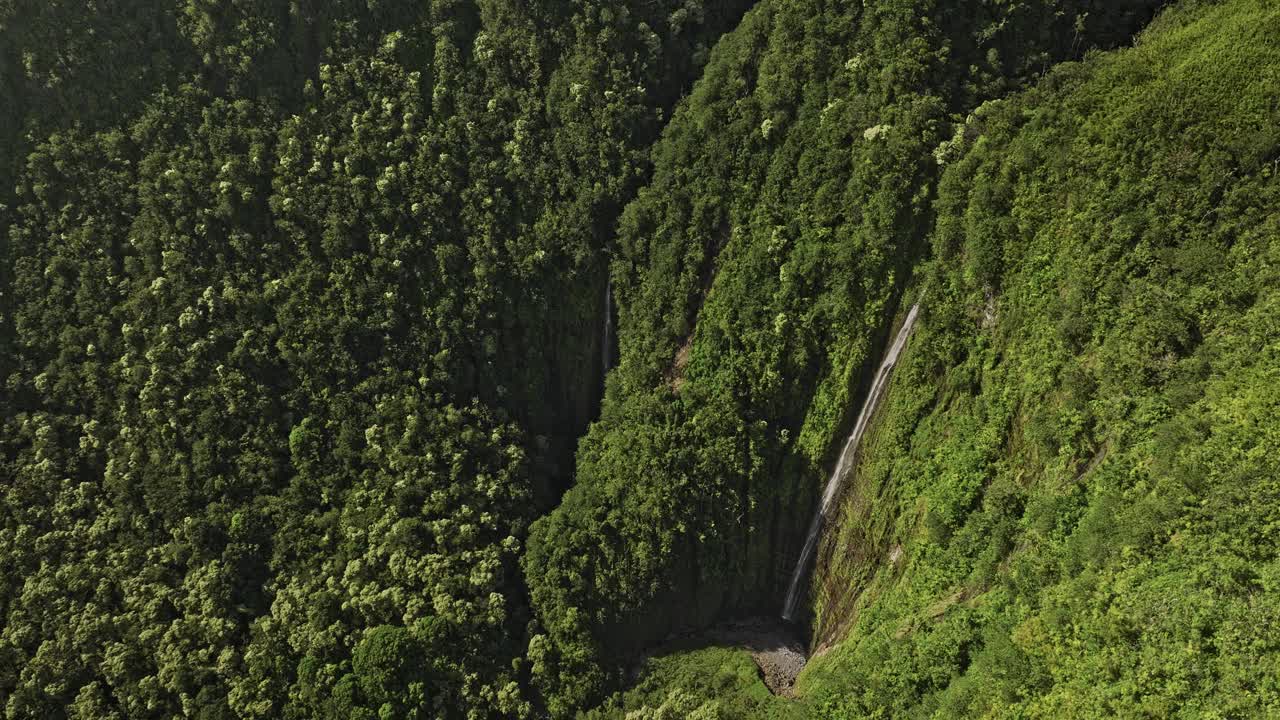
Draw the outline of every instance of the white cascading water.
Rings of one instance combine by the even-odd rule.
[[[903,325],[896,334],[880,366],[852,431],[843,448],[836,465],[828,480],[821,502],[812,522],[803,548],[792,575],[782,614],[784,620],[791,621],[796,613],[802,594],[801,585],[808,566],[816,550],[817,542],[828,513],[850,464],[856,456],[860,442],[878,405],[885,393],[894,367],[915,324],[919,307],[918,303],[911,307]]]
[[[612,315],[612,292],[611,277],[607,277],[605,292],[605,306],[603,331],[602,354],[602,383],[610,368],[612,360],[611,355]]]

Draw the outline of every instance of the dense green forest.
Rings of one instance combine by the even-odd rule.
[[[0,700],[7,717],[523,717],[541,710],[525,658],[531,617],[519,563],[529,523],[555,503],[572,478],[572,450],[598,402],[605,251],[621,205],[648,174],[647,146],[722,32],[742,14],[735,2],[646,3],[627,10],[604,3],[436,2],[19,2],[0,5],[4,93],[4,477],[0,507]]]
[[[1280,706],[1280,133],[1280,10],[1265,0],[655,0],[616,4],[595,0],[6,1],[0,4],[0,705],[4,718],[481,718],[1268,717]],[[891,332],[917,300],[922,315],[824,534],[796,634],[812,657],[787,697],[770,694],[747,652],[690,635],[737,617],[776,615],[820,493]]]

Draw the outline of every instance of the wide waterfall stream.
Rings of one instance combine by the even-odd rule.
[[[896,334],[880,366],[851,433],[843,448],[836,465],[829,478],[819,506],[811,524],[805,543],[792,575],[782,614],[783,619],[789,621],[793,619],[802,596],[802,582],[815,552],[819,536],[844,477],[857,454],[861,440],[875,412],[887,389],[893,369],[915,324],[919,307],[918,303],[911,307],[903,325]]]

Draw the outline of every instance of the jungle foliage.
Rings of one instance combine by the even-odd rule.
[[[818,595],[820,627],[845,622],[844,641],[810,668],[801,685],[826,717],[1266,717],[1280,712],[1280,604],[1276,454],[1280,449],[1275,419],[1280,408],[1280,304],[1280,100],[1280,11],[1267,2],[1188,3],[1163,15],[1133,48],[1061,67],[1028,92],[987,109],[969,122],[964,156],[946,170],[939,189],[932,255],[921,282],[928,287],[927,317],[895,384],[880,436],[854,484],[872,500],[850,497],[840,535],[831,537],[827,570],[838,593]],[[902,548],[896,569],[886,556],[894,545]]]
[[[1280,712],[1276,455],[1279,375],[1280,13],[1262,0],[1183,0],[1154,20],[1160,0],[760,0],[592,0],[0,1],[0,710],[6,718],[975,717],[1249,716]],[[923,314],[821,549],[805,623],[825,653],[801,675],[795,700],[768,696],[744,652],[711,647],[641,660],[663,638],[739,614],[775,613],[819,491],[896,316],[923,297]],[[617,313],[617,341],[604,333],[607,281]]]
[[[529,523],[556,501],[571,477],[571,452],[598,398],[603,247],[622,203],[647,173],[647,145],[715,39],[742,11],[734,1],[705,3],[418,2],[18,2],[0,3],[3,224],[3,432],[0,461],[0,705],[5,718],[284,717],[520,717],[540,712],[524,659],[531,616],[518,563]]]
[[[1179,4],[1145,31],[1134,47],[1059,66],[1026,92],[982,106],[936,154],[942,165],[926,262],[917,270],[909,298],[922,300],[923,318],[896,371],[892,388],[825,540],[812,590],[814,658],[800,677],[791,713],[824,718],[1270,717],[1280,711],[1277,476],[1280,277],[1280,102],[1280,11],[1267,2]],[[717,683],[710,656],[683,653],[650,661],[635,688],[601,706],[655,714],[682,701],[708,717],[728,717],[761,690],[759,683]]]
[[[1091,47],[1122,42],[1149,17],[1155,3],[835,3],[818,0],[763,1],[716,46],[708,66],[654,148],[654,178],[622,213],[612,274],[620,311],[620,366],[610,374],[602,415],[581,444],[575,485],[557,509],[534,525],[523,565],[542,630],[530,646],[534,677],[555,715],[599,697],[624,672],[619,660],[672,632],[704,626],[725,615],[776,611],[820,488],[822,471],[857,413],[856,400],[887,333],[889,317],[926,246],[938,165],[934,152],[972,108],[1030,80],[1044,68]]]

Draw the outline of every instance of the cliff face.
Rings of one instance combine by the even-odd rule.
[[[1277,79],[1280,75],[1280,12],[1265,3],[1243,1],[1179,7],[1143,34],[1135,47],[1058,68],[1030,91],[983,110],[967,124],[941,181],[931,259],[920,275],[930,294],[921,327],[897,371],[890,397],[823,550],[816,595],[815,644],[829,650],[801,677],[801,692],[832,701],[833,717],[860,717],[878,708],[891,714],[1076,716],[1262,714],[1280,700],[1272,662],[1277,651],[1277,472],[1265,459],[1280,449],[1276,430],[1280,281]]]
[[[921,211],[884,215],[913,224],[924,240],[877,251],[908,253],[906,297],[924,296],[920,318],[823,535],[811,588],[811,659],[788,700],[772,698],[729,650],[687,648],[652,659],[633,688],[602,705],[599,717],[658,717],[674,711],[709,717],[1246,717],[1276,712],[1280,691],[1274,671],[1280,644],[1277,472],[1280,360],[1280,109],[1280,10],[1257,0],[1180,4],[1166,11],[1127,47],[1054,67],[1018,92],[979,106],[935,134],[922,184]],[[805,277],[809,313],[760,309],[756,319],[813,323],[840,290],[860,289],[861,335],[837,335],[818,343],[828,358],[879,357],[871,328],[884,326],[900,287],[841,266],[838,242],[802,264],[822,191],[754,216],[783,260],[739,281],[754,225],[745,222],[719,257],[711,297],[698,313],[687,376],[697,382],[699,356],[721,368],[752,342],[746,323],[732,324],[710,310],[719,303],[749,308],[755,294],[784,299],[790,283]],[[783,486],[819,474],[839,421],[817,422],[857,410],[858,384],[833,371],[806,384],[783,372],[781,385],[801,408],[798,441],[785,446],[799,457],[794,476],[770,476]],[[848,146],[893,147],[904,121],[886,117],[853,124],[823,95],[824,113],[860,130]],[[780,518],[812,499],[798,492],[777,505]],[[878,206],[863,199],[845,206],[865,219]],[[805,168],[802,151],[769,167]],[[864,272],[876,250],[862,245],[857,256]],[[699,349],[723,337],[716,353]],[[795,345],[776,339],[783,357]]]
[[[929,2],[840,3],[760,2],[714,50],[704,72],[653,149],[654,177],[621,214],[612,273],[619,311],[619,366],[611,375],[600,420],[579,446],[576,482],[562,506],[534,525],[523,566],[541,628],[533,640],[535,681],[557,712],[568,712],[615,683],[628,657],[675,631],[701,627],[736,613],[777,613],[827,475],[851,429],[889,335],[891,317],[928,250],[939,165],[934,152],[976,106],[1031,82],[1045,67],[1130,38],[1160,3],[962,3],[943,6]]]

